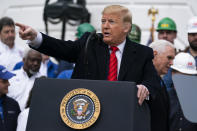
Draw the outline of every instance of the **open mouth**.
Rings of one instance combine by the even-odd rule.
[[[109,32],[105,32],[103,33],[104,37],[109,37],[110,35],[110,33]]]

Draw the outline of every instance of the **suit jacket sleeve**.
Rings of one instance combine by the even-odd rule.
[[[84,47],[86,40],[88,36],[88,33],[86,33],[81,39],[74,41],[66,41],[53,38],[44,34],[42,34],[43,40],[41,46],[38,48],[37,49],[30,46],[32,48],[47,55],[67,61],[72,62],[76,62],[78,57],[79,56],[81,52],[83,47]]]
[[[154,58],[152,49],[150,49],[147,55],[148,56],[144,66],[144,72],[142,84],[146,86],[149,90],[151,97],[154,99],[159,90],[161,85],[160,86],[160,82],[159,77],[155,68],[153,64],[152,59]]]

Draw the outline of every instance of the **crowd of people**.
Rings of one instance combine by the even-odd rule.
[[[172,75],[179,73],[190,75],[197,75],[197,17],[192,17],[188,22],[188,26],[187,30],[189,46],[183,51],[176,49],[174,45],[174,41],[177,36],[177,32],[176,23],[170,18],[166,17],[160,20],[157,27],[158,39],[150,44],[149,47],[141,44],[141,30],[138,25],[132,23],[132,17],[130,11],[126,7],[118,5],[110,5],[103,9],[101,21],[102,39],[93,39],[87,47],[88,52],[84,52],[87,40],[90,34],[96,30],[90,23],[83,23],[77,27],[76,41],[64,41],[53,38],[35,30],[29,26],[14,22],[12,18],[4,17],[0,18],[0,130],[5,131],[25,131],[27,119],[30,103],[31,93],[35,79],[40,77],[63,79],[85,79],[98,80],[121,81],[132,81],[136,82],[138,91],[137,93],[138,101],[140,105],[146,100],[150,108],[151,122],[151,131],[197,131],[197,124],[191,122],[185,118],[178,99],[174,84],[173,85]],[[19,27],[19,34],[22,40],[26,40],[30,48],[23,51],[16,46],[15,41],[16,32],[15,31],[15,25]],[[55,64],[50,57],[56,58],[59,63]],[[84,62],[84,57],[87,57],[88,65]]]

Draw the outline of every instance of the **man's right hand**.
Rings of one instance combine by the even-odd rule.
[[[23,24],[17,23],[14,24],[19,27],[19,37],[20,35],[21,39],[26,40],[30,40],[30,41],[34,40],[37,36],[37,31],[32,28],[29,26]]]

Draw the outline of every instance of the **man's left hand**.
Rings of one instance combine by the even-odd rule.
[[[137,85],[138,91],[137,92],[138,102],[141,106],[143,102],[148,96],[149,98],[149,92],[146,86],[142,85]]]

